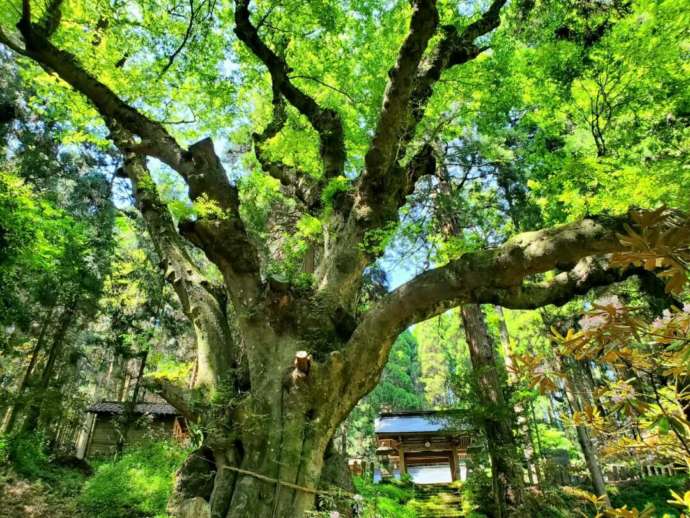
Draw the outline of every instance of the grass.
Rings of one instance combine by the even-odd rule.
[[[174,474],[188,452],[176,444],[165,442],[154,442],[127,450],[118,457],[94,461],[95,473],[87,463],[69,457],[63,458],[48,455],[42,437],[37,435],[20,435],[9,437],[0,435],[0,499],[11,501],[12,513],[6,516],[0,508],[0,518],[8,516],[43,517],[48,509],[50,517],[91,518],[138,518],[167,517],[166,506],[172,489]]]
[[[166,505],[172,489],[174,473],[186,456],[186,451],[178,446],[167,442],[157,442],[128,450],[119,458],[102,462],[97,466],[95,475],[86,482],[79,496],[79,508],[90,516],[98,516],[102,518],[139,517],[159,517],[166,516]]]

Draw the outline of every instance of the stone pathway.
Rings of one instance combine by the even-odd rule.
[[[458,488],[451,485],[429,485],[427,486],[416,486],[415,499],[409,503],[415,510],[419,518],[448,518],[463,517],[464,515],[462,508],[462,499]]]

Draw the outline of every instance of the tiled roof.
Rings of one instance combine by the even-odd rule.
[[[178,413],[174,407],[166,403],[137,403],[134,409],[134,413],[141,414],[168,415],[177,415]],[[113,402],[105,401],[91,405],[87,410],[97,414],[120,414],[124,413],[125,407],[125,403],[121,402]]]
[[[416,412],[407,412],[381,413],[375,422],[375,433],[380,434],[413,433],[424,433],[437,432],[450,433],[464,431],[468,428],[460,416],[447,412],[425,411],[420,411]]]

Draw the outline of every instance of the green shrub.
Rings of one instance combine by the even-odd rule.
[[[57,463],[54,458],[48,454],[44,437],[40,434],[30,433],[26,434],[8,435],[0,436],[0,466],[6,466],[17,475],[32,481],[41,481],[48,482],[51,489],[55,494],[63,496],[72,496],[78,494],[84,481],[86,474],[90,468],[86,461],[78,461],[73,457],[59,458]],[[75,461],[79,466],[75,467]]]
[[[516,518],[530,518],[537,515],[541,518],[571,518],[595,515],[594,508],[586,502],[558,488],[552,487],[539,492],[526,491],[523,504],[515,513]]]
[[[354,477],[353,480],[358,493],[363,496],[363,507],[361,515],[364,518],[416,518],[416,513],[408,504],[414,497],[414,491],[412,486],[408,483],[404,483],[393,481],[379,484],[375,484],[368,480],[362,477]]]
[[[628,509],[635,508],[641,510],[650,504],[654,506],[655,510],[654,516],[661,517],[665,515],[676,517],[680,516],[680,509],[671,505],[667,502],[671,497],[670,491],[673,490],[681,494],[690,489],[690,480],[685,476],[657,476],[625,483],[617,487],[608,488],[613,507],[621,507],[626,504]]]
[[[52,469],[46,449],[44,437],[39,434],[32,433],[30,434],[21,434],[9,436],[5,436],[5,449],[7,453],[7,457],[13,468],[18,474],[31,479],[42,478],[40,479],[53,480],[58,478],[54,469]]]
[[[6,435],[0,434],[0,466],[7,464],[9,461],[9,437]]]
[[[165,508],[171,492],[174,472],[182,464],[187,452],[177,445],[166,442],[157,442],[128,450],[118,459],[101,463],[97,468],[94,476],[86,482],[79,498],[79,506],[89,516],[97,516],[104,518],[165,516]]]
[[[475,511],[475,516],[485,516],[477,511],[491,515],[495,512],[495,503],[492,492],[492,481],[489,473],[483,469],[477,469],[472,471],[468,478],[462,486],[463,507],[468,512]]]

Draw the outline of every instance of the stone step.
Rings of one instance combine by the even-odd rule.
[[[450,485],[426,485],[415,487],[415,498],[411,503],[419,518],[458,518],[464,516],[462,509],[462,499],[458,488]]]

